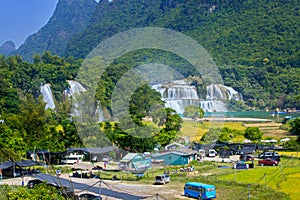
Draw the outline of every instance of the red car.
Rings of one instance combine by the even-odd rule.
[[[272,158],[267,158],[263,160],[260,160],[259,159],[258,164],[262,166],[267,165],[277,166],[279,162],[279,161],[271,159]]]

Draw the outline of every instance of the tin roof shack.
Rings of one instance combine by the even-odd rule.
[[[18,177],[27,174],[27,173],[30,174],[35,171],[32,171],[27,169],[23,169],[26,167],[41,166],[42,166],[45,164],[41,162],[37,162],[30,160],[22,160],[20,161],[9,161],[1,163],[0,164],[0,168],[2,172],[3,176],[10,177]]]
[[[172,150],[176,149],[185,148],[185,146],[179,143],[173,142],[175,143],[171,143],[171,144],[165,146],[165,150]]]
[[[184,165],[188,164],[193,160],[197,160],[197,151],[189,149],[178,149],[176,150],[170,151],[154,154],[152,157],[152,161],[158,160],[162,160],[164,161],[164,165]]]
[[[150,167],[151,167],[151,163],[150,159],[146,159],[141,155],[143,154],[135,153],[128,153],[127,155],[123,157],[120,161],[120,168],[127,170],[133,171],[131,170],[138,171],[144,170],[146,169]]]

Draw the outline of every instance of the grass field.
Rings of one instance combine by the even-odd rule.
[[[290,199],[293,200],[299,199],[300,193],[300,187],[296,186],[300,183],[299,176],[300,178],[300,160],[297,158],[283,158],[279,165],[274,167],[262,166],[257,166],[253,169],[236,171],[220,176],[221,180],[233,181],[237,183],[256,185],[259,185],[265,188],[273,189],[273,190],[281,192],[289,195]]]
[[[297,200],[300,195],[300,188],[296,186],[300,185],[300,160],[297,158],[282,158],[280,166],[269,167],[267,166],[257,166],[256,162],[254,169],[242,170],[235,170],[231,168],[231,164],[224,163],[204,162],[193,162],[189,165],[193,165],[195,169],[193,172],[180,172],[179,168],[183,166],[164,167],[151,169],[141,178],[137,178],[131,174],[120,172],[115,172],[111,173],[107,172],[101,172],[100,176],[104,179],[109,179],[114,175],[126,182],[131,182],[129,183],[152,185],[154,181],[154,176],[177,169],[179,172],[175,174],[170,174],[171,178],[171,182],[168,184],[163,186],[165,190],[172,190],[179,191],[182,193],[184,184],[189,181],[202,182],[215,185],[217,189],[217,199],[227,200],[232,199],[238,200],[247,199],[248,191],[250,191],[251,199],[276,199],[280,200],[285,199]],[[183,199],[172,196],[172,194],[164,194],[164,199]],[[228,168],[220,168],[220,166],[228,166]]]
[[[198,141],[199,141],[206,132],[211,128],[219,128],[228,127],[229,129],[233,129],[241,131],[243,131],[247,128],[246,127],[242,125],[244,124],[241,122],[201,122],[203,123],[198,122],[188,121],[184,121],[181,129],[182,136],[187,136],[189,137],[191,142]],[[243,137],[242,140],[244,139]]]
[[[284,152],[282,151],[277,153],[281,154],[279,155],[287,156],[296,157],[300,158],[300,152]]]
[[[220,128],[227,127],[230,129],[241,131],[246,131],[244,130],[248,127],[258,127],[264,134],[263,139],[268,138],[273,138],[278,140],[279,139],[287,137],[293,138],[296,136],[291,135],[288,131],[280,129],[280,128],[282,124],[280,123],[275,123],[271,122],[267,123],[254,123],[232,122],[204,122],[184,121],[182,125],[181,132],[181,136],[185,136],[189,137],[191,142],[199,141],[206,132],[211,128]],[[231,142],[241,142],[245,139],[243,136],[239,135],[231,140],[233,141]]]

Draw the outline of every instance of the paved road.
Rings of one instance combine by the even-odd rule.
[[[33,178],[39,179],[53,185],[66,187],[72,189],[70,188],[74,188],[74,190],[78,190],[83,191],[83,190],[94,193],[98,194],[101,192],[102,195],[108,196],[120,199],[129,200],[136,200],[148,198],[145,196],[139,196],[113,190],[110,190],[106,188],[101,187],[101,189],[100,190],[99,183],[93,185],[89,185],[84,183],[80,183],[72,181],[72,183],[70,180],[63,178],[59,178],[55,176],[47,174],[33,174]]]

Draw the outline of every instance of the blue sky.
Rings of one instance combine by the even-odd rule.
[[[37,32],[42,26],[46,24],[52,15],[55,9],[58,0],[0,0],[0,46],[8,40],[12,40],[15,43],[16,47],[20,46],[24,42],[27,37],[33,33]]]

